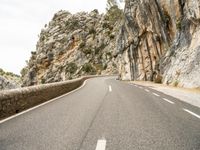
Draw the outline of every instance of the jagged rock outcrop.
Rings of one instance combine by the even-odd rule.
[[[200,87],[200,66],[199,62],[200,56],[200,37],[198,36],[200,32],[200,0],[168,0],[170,1],[162,0],[126,0],[126,3],[124,13],[124,20],[118,38],[117,51],[120,52],[121,61],[119,69],[121,78],[125,80],[146,80],[166,83],[167,84],[172,84],[185,87]]]
[[[94,74],[114,74],[118,73],[117,66],[118,59],[115,50],[116,36],[118,32],[119,24],[118,22],[121,18],[122,11],[114,6],[105,15],[99,14],[97,10],[95,10],[89,13],[81,12],[76,14],[72,14],[66,11],[60,11],[54,15],[52,21],[47,25],[45,25],[45,28],[41,31],[40,38],[37,44],[36,51],[31,53],[32,55],[26,67],[21,71],[23,82],[23,86],[26,86],[44,83],[48,83],[67,80],[69,79],[76,78],[83,75]]]
[[[21,80],[20,76],[17,75],[10,72],[6,72],[2,69],[0,67],[0,92],[1,90],[5,90],[19,88],[21,84]]]

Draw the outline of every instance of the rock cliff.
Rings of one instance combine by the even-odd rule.
[[[123,21],[117,41],[117,50],[120,54],[121,60],[119,69],[120,75],[123,80],[140,80],[160,82],[177,86],[188,87],[200,87],[200,36],[200,0],[130,0],[126,0]]]
[[[19,86],[15,83],[12,81],[8,80],[5,78],[1,76],[0,77],[0,91],[3,90],[14,89],[19,87],[21,86]]]
[[[0,67],[0,91],[3,90],[14,89],[20,87],[21,83],[21,81],[20,76],[14,74],[10,72],[6,72],[2,69]]]
[[[100,14],[95,10],[89,13],[81,12],[76,14],[72,14],[66,11],[60,11],[54,15],[53,19],[42,30],[36,48],[26,66],[22,71],[23,86],[62,81],[78,77],[83,75],[94,74],[114,74],[119,73],[121,80],[136,80],[153,81],[159,83],[170,84],[176,86],[195,88],[200,88],[200,27],[200,0],[125,0],[125,4],[124,13],[114,4],[106,14]]]
[[[81,12],[76,14],[72,14],[66,11],[60,11],[54,15],[53,19],[42,30],[36,47],[36,51],[32,52],[32,55],[25,68],[21,72],[24,86],[62,81],[78,77],[83,75],[94,74],[115,74],[118,72],[117,65],[118,59],[115,50],[116,37],[118,32],[119,25],[120,19],[121,21],[122,12],[117,6],[113,6],[106,14],[99,14],[97,10],[95,10],[89,13]]]

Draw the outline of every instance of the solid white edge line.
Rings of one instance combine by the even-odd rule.
[[[175,104],[175,103],[165,98],[163,98],[163,100],[169,103],[174,104]]]
[[[85,80],[83,84],[79,87],[78,88],[71,91],[67,93],[53,99],[49,100],[46,102],[45,102],[33,107],[19,113],[14,115],[2,120],[0,120],[0,124],[4,123],[5,122],[21,115],[33,110],[45,105],[59,99],[75,92],[79,90],[84,87],[88,79],[86,80]]]
[[[159,97],[161,96],[155,93],[151,93],[154,95],[158,97]]]
[[[146,92],[151,92],[147,89],[145,89]]]
[[[112,88],[110,84],[109,87],[109,92],[112,92]]]
[[[94,150],[105,150],[106,148],[106,140],[104,139],[99,140],[97,142],[96,149]]]
[[[196,117],[200,119],[200,116],[197,114],[187,109],[182,108],[184,109],[183,110]]]

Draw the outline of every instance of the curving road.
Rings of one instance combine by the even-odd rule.
[[[0,123],[0,150],[106,150],[181,150],[200,150],[200,109],[172,97],[151,89],[141,86],[118,81],[111,77],[102,77],[88,80],[84,86],[75,92],[68,94],[54,101],[27,112],[21,115]]]

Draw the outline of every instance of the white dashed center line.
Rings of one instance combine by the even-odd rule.
[[[200,119],[200,116],[193,112],[187,109],[182,109],[185,111],[196,117]]]
[[[161,96],[155,93],[151,93],[154,95],[158,97],[159,97]]]
[[[96,150],[105,150],[106,143],[105,139],[104,141],[102,140],[100,140],[98,141],[97,145]],[[185,109],[183,108],[184,111],[198,118],[199,119],[200,119],[200,115],[197,114],[187,109]],[[162,98],[163,100],[171,104],[175,104],[176,103],[166,98]],[[156,93],[151,93],[154,95],[158,97],[160,97],[160,95]],[[143,87],[135,85],[136,84],[132,84],[136,87],[140,87],[138,88],[143,89]],[[109,86],[109,91],[112,91],[111,86]],[[150,90],[146,89],[145,90],[146,92],[150,92]],[[98,142],[99,143],[100,146],[98,147]],[[102,145],[103,148],[101,148],[101,145]]]
[[[105,150],[106,148],[106,140],[102,139],[100,140],[98,140],[97,143],[96,150]]]
[[[169,103],[173,104],[175,103],[165,98],[162,99]]]
[[[109,92],[112,92],[112,88],[110,84],[109,87]]]

